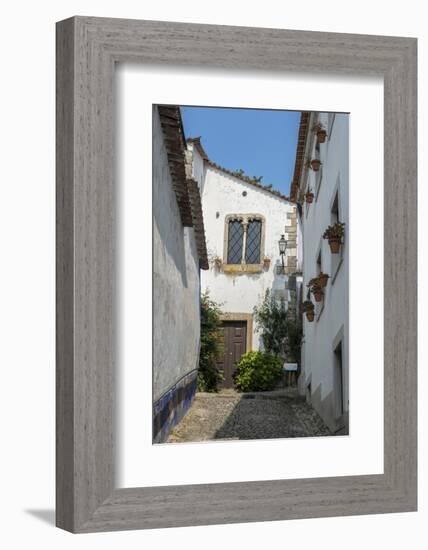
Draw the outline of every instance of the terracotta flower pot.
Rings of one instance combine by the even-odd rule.
[[[321,129],[317,131],[317,137],[318,143],[324,143],[326,139],[327,135],[326,130],[322,129]]]
[[[306,313],[306,317],[309,322],[313,322],[315,314],[313,309],[305,312]]]
[[[320,165],[321,165],[321,161],[318,159],[312,159],[310,165],[311,163],[311,166],[312,170],[316,172],[319,171]]]
[[[305,199],[307,203],[311,204],[313,202],[314,194],[310,192],[305,194]]]
[[[324,293],[322,289],[318,289],[313,291],[314,298],[316,302],[321,302],[323,298]]]
[[[341,244],[341,239],[339,238],[333,238],[328,240],[331,252],[331,253],[335,254],[339,253]]]
[[[319,283],[322,288],[325,288],[327,285],[328,280],[329,276],[330,275],[326,274],[323,273],[318,276]]]
[[[263,264],[264,268],[269,269],[271,262],[271,260],[269,259],[264,259]]]

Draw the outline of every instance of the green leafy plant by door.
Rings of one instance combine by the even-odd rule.
[[[257,351],[250,351],[243,355],[237,365],[234,376],[235,384],[238,390],[245,392],[260,391],[269,391],[275,388],[283,376],[282,362],[279,358],[269,353]]]
[[[224,350],[223,335],[221,329],[221,311],[219,305],[209,297],[209,293],[207,292],[201,296],[201,326],[200,349],[198,376],[198,391],[214,392],[218,391],[218,386],[223,379],[222,375],[217,366],[217,362]]]

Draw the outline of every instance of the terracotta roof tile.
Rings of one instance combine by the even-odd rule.
[[[169,167],[173,182],[173,186],[183,226],[194,227],[195,238],[201,270],[209,268],[200,195],[197,183],[192,180],[187,178],[186,171],[186,145],[180,110],[178,106],[172,105],[158,105],[158,109],[166,147]]]
[[[301,114],[296,154],[294,172],[293,178],[290,190],[290,197],[293,202],[297,201],[297,193],[304,163],[304,158],[307,135],[308,135],[308,128],[310,112],[302,112]]]
[[[239,174],[233,171],[223,167],[210,160],[207,155],[200,141],[200,136],[195,138],[188,138],[186,143],[192,143],[198,151],[203,159],[207,164],[213,168],[223,172],[236,178],[237,179],[249,184],[260,190],[264,191],[282,200],[285,200],[289,202],[293,202],[290,198],[283,194],[279,191],[270,188],[262,184],[257,182],[253,179],[247,176]]]

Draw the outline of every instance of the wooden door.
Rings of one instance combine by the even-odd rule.
[[[224,354],[222,359],[218,364],[219,369],[223,372],[224,379],[222,386],[224,388],[234,388],[233,373],[234,373],[236,364],[244,353],[246,352],[246,341],[247,325],[246,321],[224,321],[223,324],[222,329],[224,336]]]

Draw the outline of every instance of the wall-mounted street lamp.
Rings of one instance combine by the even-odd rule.
[[[277,274],[285,274],[285,264],[284,260],[286,252],[287,245],[287,241],[284,236],[285,235],[281,235],[281,237],[279,241],[278,242],[279,247],[279,251],[281,258],[281,265],[277,265]]]

